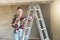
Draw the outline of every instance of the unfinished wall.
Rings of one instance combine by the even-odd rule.
[[[13,29],[10,24],[11,24],[14,14],[18,13],[16,11],[16,7],[17,9],[18,5],[12,6],[13,5],[9,6],[0,6],[0,38],[13,38]],[[42,10],[46,24],[47,27],[50,34],[50,9],[49,4],[43,4],[45,5],[41,5]],[[35,28],[37,28],[36,24],[33,24],[32,31],[30,35],[30,38],[39,38],[39,36],[38,29]],[[28,7],[29,6],[23,6],[22,4],[22,7],[24,11],[23,15],[26,15],[26,11]],[[34,21],[34,23],[35,23],[35,22]]]
[[[9,37],[13,35],[11,35],[12,33],[12,27],[10,26],[11,20],[11,18],[13,14],[11,8],[11,6],[0,6],[0,38],[5,37]],[[7,34],[8,34],[8,35],[7,36]]]
[[[60,40],[60,0],[56,0],[52,3],[51,4],[51,17],[50,15],[51,23],[51,30],[52,34],[51,32],[52,36],[52,40]]]
[[[0,6],[0,36],[1,40],[3,38],[13,38],[13,29],[10,24],[11,24],[11,23],[13,19],[13,17],[16,13],[16,8],[19,6]],[[23,9],[24,11],[24,6]],[[24,13],[25,15],[25,12]]]

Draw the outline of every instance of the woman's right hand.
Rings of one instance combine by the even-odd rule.
[[[18,23],[14,23],[12,25],[14,26]]]
[[[15,26],[15,23],[11,24],[14,26]]]

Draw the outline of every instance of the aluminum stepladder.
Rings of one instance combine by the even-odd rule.
[[[49,40],[49,38],[46,27],[44,20],[42,13],[40,6],[41,5],[35,4],[33,8],[34,8],[35,17],[38,28],[41,40]],[[39,14],[40,17],[38,17]],[[38,11],[38,12],[37,13],[37,11]]]
[[[29,8],[28,12],[27,19],[24,26],[25,27],[25,31],[24,29],[22,40],[28,40],[29,38],[29,37],[31,30],[34,18],[36,19],[36,23],[38,28],[41,40],[49,40],[49,38],[46,27],[42,14],[40,6],[37,4],[32,4],[34,5],[30,5]],[[30,11],[33,11],[33,18],[31,22],[29,27],[27,27],[28,23],[27,25],[30,13]],[[26,30],[28,30],[28,32],[26,34]],[[39,16],[41,17],[38,17],[38,13],[39,13]],[[43,27],[41,27],[42,24]],[[33,7],[33,8],[32,9],[32,7]],[[39,12],[37,12],[37,11],[38,11]],[[40,22],[41,22],[41,23],[40,24]]]

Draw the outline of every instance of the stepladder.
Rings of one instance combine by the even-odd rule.
[[[36,22],[40,36],[40,40],[49,40],[49,38],[48,34],[44,20],[41,10],[40,5],[36,4],[32,4],[34,5],[30,5],[28,9],[27,14],[26,20],[24,25],[24,29],[23,33],[22,40],[28,40],[30,35],[31,30],[34,19],[36,20]],[[29,16],[32,16],[33,17],[31,21],[27,21],[29,20]]]

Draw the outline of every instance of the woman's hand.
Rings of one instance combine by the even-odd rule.
[[[15,26],[17,23],[15,23],[11,24],[11,25]]]
[[[28,17],[30,18],[31,21],[33,18],[33,16]]]

